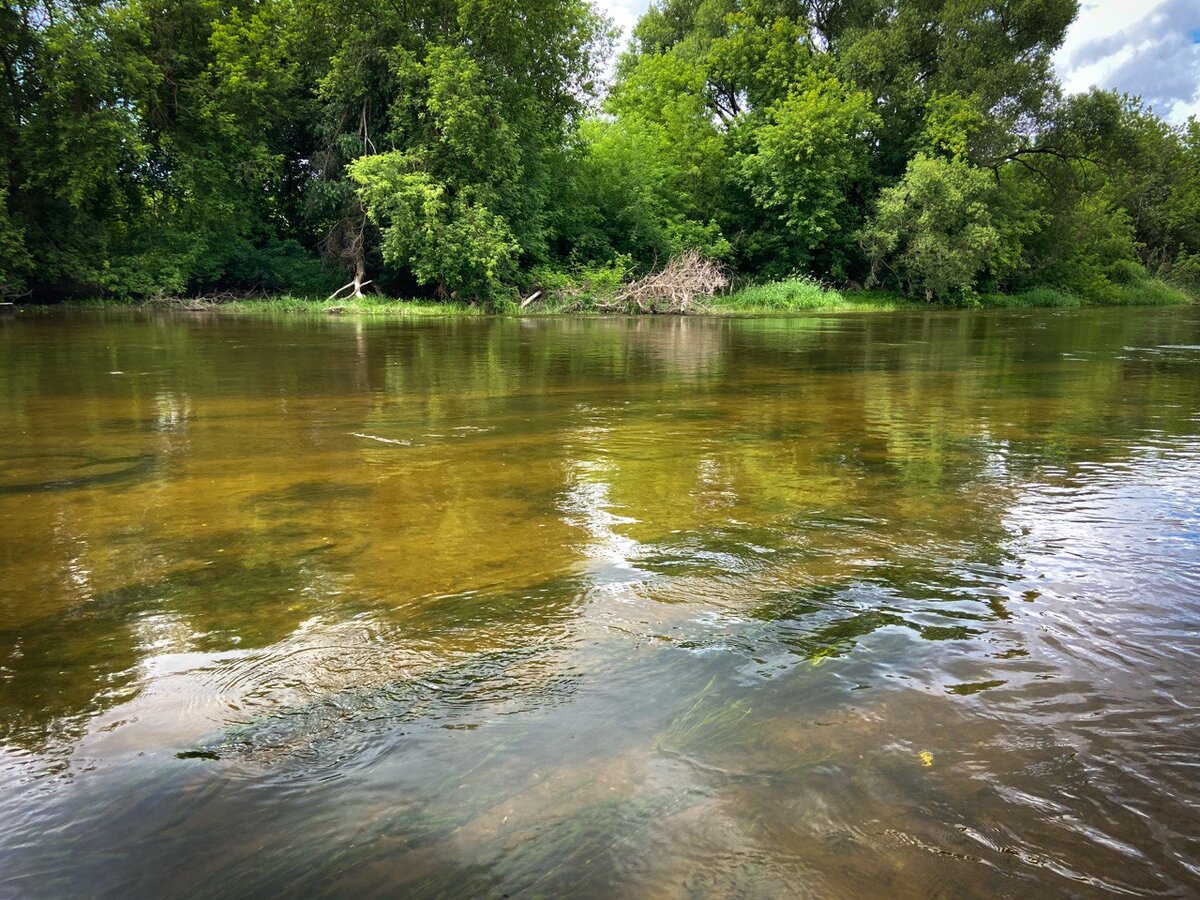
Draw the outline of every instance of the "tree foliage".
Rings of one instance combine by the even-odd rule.
[[[753,149],[740,157],[742,175],[755,202],[785,228],[793,246],[789,262],[796,266],[807,266],[820,259],[829,270],[845,273],[847,238],[860,223],[860,214],[870,177],[870,136],[881,124],[866,92],[846,89],[835,77],[809,73],[793,86],[790,93],[766,109],[763,124],[754,130]]]
[[[969,299],[979,292],[1049,285],[1101,300],[1149,272],[1200,287],[1200,124],[1170,126],[1138,99],[1101,91],[1063,98],[1050,61],[1077,9],[1075,0],[660,0],[640,19],[625,52],[611,66],[612,26],[585,0],[11,0],[0,13],[0,293],[49,298],[99,293],[135,296],[232,288],[327,293],[339,284],[498,305],[573,271],[648,271],[667,258],[693,249],[748,277],[800,274],[841,284],[872,282],[932,299]]]
[[[911,162],[899,183],[882,191],[873,220],[862,234],[873,264],[870,281],[885,280],[879,269],[887,266],[891,276],[905,292],[923,295],[927,300],[951,298],[968,294],[984,279],[998,280],[1008,274],[1018,261],[1019,249],[1011,239],[1015,236],[998,224],[1002,208],[998,187],[988,173],[960,159],[945,159],[918,154]]]

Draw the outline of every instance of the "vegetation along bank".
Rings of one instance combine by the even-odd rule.
[[[1050,62],[1077,10],[1076,0],[806,0],[661,0],[650,7],[619,55],[613,25],[585,0],[108,0],[19,0],[0,9],[0,300],[31,302],[220,298],[241,309],[336,307],[346,310],[757,312],[924,304],[1035,306],[1184,301],[1200,290],[1200,123],[1168,124],[1137,98],[1099,90],[1065,97]]]

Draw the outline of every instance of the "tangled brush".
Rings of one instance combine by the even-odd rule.
[[[692,249],[672,258],[661,270],[624,286],[616,293],[613,303],[607,307],[612,311],[651,313],[685,314],[702,305],[703,299],[726,289],[730,280],[719,263]]]

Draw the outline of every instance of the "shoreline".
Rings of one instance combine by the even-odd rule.
[[[1200,303],[1200,299],[1166,282],[1150,278],[1142,283],[1123,286],[1115,296],[1091,301],[1052,287],[1035,288],[1021,293],[977,295],[971,302],[948,303],[926,302],[893,292],[872,290],[842,292],[803,282],[783,282],[752,286],[707,299],[685,314],[665,312],[652,314],[591,308],[591,298],[541,302],[523,309],[514,302],[507,308],[496,309],[434,301],[368,296],[343,300],[285,295],[261,298],[206,300],[202,297],[147,301],[112,298],[100,298],[42,303],[17,303],[7,308],[9,313],[84,310],[210,313],[225,315],[261,315],[268,314],[426,318],[508,317],[516,318],[601,317],[609,316],[715,318],[930,311],[963,312],[1022,309],[1063,309],[1180,306]]]

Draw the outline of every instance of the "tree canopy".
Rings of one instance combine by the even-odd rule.
[[[1102,300],[1117,286],[1151,274],[1200,285],[1200,123],[1170,127],[1137,98],[1097,90],[1065,98],[1050,62],[1077,10],[1076,0],[660,0],[640,19],[627,49],[613,62],[614,28],[585,0],[15,0],[0,10],[0,294],[53,298],[92,295],[138,296],[228,289],[327,294],[340,286],[503,306],[551,276],[604,268],[647,270],[672,255],[695,249],[748,279],[802,274],[839,285],[877,285],[940,301],[1046,284]]]

